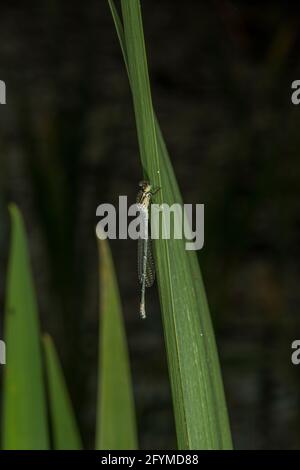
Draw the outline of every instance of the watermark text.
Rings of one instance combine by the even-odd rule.
[[[191,204],[175,204],[171,205],[165,204],[151,204],[151,208],[150,215],[138,204],[127,205],[127,196],[119,196],[119,205],[118,210],[111,204],[105,203],[98,206],[96,212],[96,216],[101,218],[96,227],[96,234],[99,239],[125,239],[129,238],[134,240],[151,237],[151,239],[185,239],[185,250],[199,250],[203,248],[204,244],[204,204],[197,204],[194,206]],[[151,234],[148,234],[148,218],[151,222]],[[128,217],[134,217],[129,222]]]

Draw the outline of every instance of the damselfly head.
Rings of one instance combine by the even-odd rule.
[[[149,182],[145,180],[139,182],[139,186],[142,190],[143,192],[147,193],[151,192],[151,186]]]

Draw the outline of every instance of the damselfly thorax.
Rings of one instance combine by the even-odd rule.
[[[150,184],[146,181],[141,181],[139,184],[140,189],[137,196],[137,201],[135,201],[146,209],[150,208],[149,207],[152,195],[152,188]]]

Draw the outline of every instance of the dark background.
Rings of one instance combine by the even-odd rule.
[[[199,257],[217,337],[235,448],[300,448],[300,367],[291,365],[291,342],[300,337],[299,307],[300,303],[300,216],[299,186],[300,108],[291,104],[291,82],[299,78],[300,7],[286,2],[143,0],[142,5],[154,104],[162,127],[185,202],[205,204],[205,246]],[[62,362],[86,447],[93,447],[95,422],[97,347],[98,269],[95,231],[97,206],[103,202],[117,203],[119,194],[125,194],[134,202],[141,171],[130,91],[112,19],[106,0],[66,1],[51,0],[19,2],[10,0],[0,2],[0,78],[7,84],[7,105],[0,107],[0,304],[3,312],[6,267],[9,237],[7,202],[16,201],[25,217],[43,330],[53,334]],[[138,319],[138,293],[136,275],[136,244],[131,241],[112,241],[111,245],[120,285],[132,364],[141,449],[175,448],[175,435],[158,299],[156,288],[148,292],[149,318],[145,324]]]

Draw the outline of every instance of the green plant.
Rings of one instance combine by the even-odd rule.
[[[33,284],[25,235],[23,221],[18,209],[15,205],[10,205],[11,227],[11,241],[7,279],[5,325],[4,331],[7,353],[7,363],[4,369],[2,422],[2,449],[49,449],[49,436],[47,423],[45,389],[43,380],[42,361],[37,306]]]
[[[232,446],[224,393],[213,329],[199,266],[195,252],[185,250],[184,240],[166,240],[160,239],[155,241],[158,282],[163,319],[176,425],[178,443],[179,449],[226,449]],[[157,197],[160,203],[182,203],[182,199],[162,135],[153,109],[147,63],[140,5],[139,0],[121,0],[123,25],[112,0],[108,0],[121,46],[129,78],[133,100],[141,160],[145,176],[156,187],[162,188]]]
[[[129,361],[119,293],[111,255],[107,241],[100,239],[99,244],[100,276],[100,319],[99,342],[98,401],[96,444],[96,449],[124,449],[137,449],[136,424],[132,388],[130,378]]]
[[[39,449],[44,450],[50,448],[49,425],[47,414],[46,386],[44,380],[44,370],[48,378],[47,382],[49,394],[50,417],[52,424],[54,449],[81,448],[79,433],[75,421],[57,355],[50,337],[46,336],[44,340],[45,352],[45,362],[44,364],[40,336],[37,303],[33,284],[24,226],[21,215],[17,207],[13,203],[10,207],[11,225],[11,241],[7,282],[5,322],[5,337],[7,352],[7,363],[4,368],[3,400],[2,413],[2,449]]]
[[[43,338],[45,356],[49,401],[51,425],[54,450],[62,450],[67,449],[80,450],[82,447],[81,438],[76,423],[70,399],[68,393],[57,353],[52,340],[50,336],[46,334]]]
[[[42,352],[37,305],[31,273],[24,226],[20,212],[15,205],[10,205],[11,241],[7,282],[5,324],[5,339],[7,347],[7,364],[4,370],[2,419],[2,449],[49,449],[52,441],[55,449],[81,449],[82,444],[56,350],[49,336],[44,336],[44,359]],[[179,449],[229,449],[232,445],[222,381],[214,335],[204,287],[196,254],[185,250],[184,240],[155,240],[155,256],[158,275],[158,282],[172,394],[178,444]],[[107,242],[101,241],[99,245],[100,255],[100,310],[99,375],[96,440],[96,449],[137,449],[136,424],[125,331],[121,313],[121,305],[111,256]],[[108,0],[121,46],[132,92],[141,158],[145,176],[154,186],[162,188],[157,195],[158,202],[182,204],[182,199],[162,134],[153,109],[139,0],[121,0],[122,21],[112,0]]]
[[[7,350],[7,363],[4,369],[4,377],[2,419],[2,449],[46,450],[50,448],[50,434],[54,449],[81,449],[82,445],[70,399],[64,379],[62,369],[52,340],[48,334],[43,336],[44,356],[40,337],[37,303],[32,278],[23,219],[18,209],[13,203],[10,207],[11,225],[11,241],[7,282],[5,322],[5,338]],[[107,242],[101,241],[98,246],[101,255],[100,272],[101,292],[99,362],[99,380],[96,448],[125,449],[133,449],[137,447],[135,416],[125,335],[117,286],[112,261]],[[48,402],[49,418],[46,411]]]

